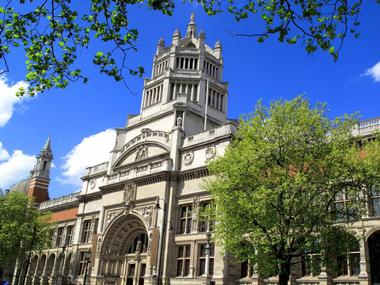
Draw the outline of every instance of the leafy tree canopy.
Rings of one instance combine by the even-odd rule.
[[[16,48],[23,48],[25,52],[27,73],[26,80],[29,84],[26,90],[20,88],[18,95],[32,95],[53,88],[64,88],[71,82],[80,81],[87,82],[88,78],[78,65],[78,54],[81,49],[89,47],[90,43],[98,40],[106,43],[106,50],[96,52],[92,57],[93,63],[99,68],[100,72],[112,77],[117,81],[124,80],[128,74],[141,76],[145,71],[141,66],[133,68],[128,65],[128,52],[137,50],[138,29],[129,25],[128,12],[129,6],[144,3],[150,7],[168,15],[172,14],[175,8],[175,0],[127,0],[123,1],[111,0],[94,0],[75,3],[69,0],[10,0],[0,4],[0,58],[2,62],[1,72],[7,72],[10,67],[6,59],[8,54]],[[291,44],[302,43],[308,53],[313,53],[319,48],[330,53],[336,60],[346,35],[351,32],[355,37],[359,36],[357,29],[359,23],[358,18],[363,0],[280,0],[227,0],[186,0],[190,2],[198,2],[202,4],[206,12],[211,15],[225,11],[231,13],[239,20],[255,16],[255,20],[261,23],[262,30],[244,34],[236,34],[243,36],[255,36],[260,43],[272,35],[277,35],[279,41]]]
[[[258,266],[259,273],[269,276],[279,275],[281,284],[287,284],[290,272],[291,263],[306,252],[325,252],[323,257],[325,264],[333,261],[337,254],[352,246],[354,240],[351,231],[365,208],[363,201],[363,189],[370,189],[380,181],[380,141],[367,142],[362,148],[358,147],[352,133],[356,121],[354,116],[347,116],[331,120],[326,116],[325,105],[319,104],[313,109],[307,100],[301,97],[288,101],[275,101],[268,108],[259,103],[254,112],[241,121],[235,138],[226,150],[224,155],[210,164],[209,168],[214,177],[206,183],[206,188],[215,198],[216,239],[231,253],[241,260],[249,260]],[[349,198],[349,203],[336,205],[336,199],[344,195]],[[336,221],[346,222],[341,224]]]
[[[12,192],[5,195],[0,195],[0,271],[14,270],[13,269],[16,259],[23,260],[25,259],[27,253],[33,250],[39,250],[48,245],[51,239],[51,231],[50,216],[41,214],[39,210],[33,206],[34,204],[25,194],[17,192]]]

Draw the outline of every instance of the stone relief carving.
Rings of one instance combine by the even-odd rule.
[[[151,206],[145,206],[147,207],[136,208],[135,210],[142,215],[142,216],[147,222],[149,227],[151,227],[152,221],[153,207]]]
[[[205,152],[206,158],[206,160],[209,160],[215,157],[216,151],[215,147],[213,145],[212,147],[208,147]]]
[[[96,184],[96,180],[91,180],[90,184],[90,188],[93,189],[95,188]]]
[[[105,220],[105,224],[104,229],[106,229],[112,221],[117,215],[119,215],[122,210],[116,210],[118,211],[113,211],[107,212]]]
[[[193,162],[194,158],[194,153],[192,152],[190,152],[184,155],[184,163],[185,165],[189,165]]]
[[[196,195],[192,203],[192,232],[196,232],[198,229],[198,224],[199,206],[200,203],[198,195]]]
[[[136,161],[138,161],[144,159],[148,157],[148,147],[145,145],[141,146],[137,149],[135,160]]]

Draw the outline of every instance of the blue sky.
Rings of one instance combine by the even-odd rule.
[[[148,10],[143,6],[133,8],[130,12],[130,24],[139,30],[138,53],[130,53],[129,66],[143,65],[146,71],[145,77],[150,76],[152,61],[158,40],[163,37],[166,43],[170,43],[173,31],[179,27],[183,35],[191,13],[195,11],[198,30],[203,29],[206,33],[206,41],[211,47],[218,39],[222,42],[224,62],[224,80],[229,82],[229,104],[228,117],[237,118],[242,114],[251,112],[257,100],[262,98],[265,104],[278,98],[289,99],[303,93],[313,101],[327,102],[331,117],[359,111],[363,119],[372,118],[380,116],[380,83],[375,81],[375,76],[364,76],[367,70],[378,63],[378,77],[380,81],[380,5],[373,0],[366,0],[363,6],[360,29],[361,35],[359,39],[347,38],[338,62],[334,63],[328,54],[320,52],[310,56],[305,53],[302,46],[291,46],[279,43],[274,39],[260,44],[253,38],[244,38],[234,37],[225,30],[236,32],[253,32],[258,23],[253,18],[236,23],[231,15],[223,14],[211,17],[206,15],[199,5],[179,3],[172,17],[163,15],[159,12]],[[8,95],[16,89],[11,87],[15,84],[22,84],[25,75],[24,58],[22,52],[15,52],[8,59],[11,70],[0,81],[0,188],[6,188],[23,177],[27,177],[30,169],[34,162],[34,156],[38,154],[47,137],[51,136],[54,155],[54,167],[51,174],[50,196],[55,197],[77,191],[80,187],[79,178],[85,166],[106,159],[108,150],[113,146],[114,128],[125,126],[127,114],[139,112],[143,80],[136,77],[128,77],[127,83],[132,93],[121,83],[116,83],[111,79],[97,73],[96,67],[90,65],[91,55],[102,46],[96,46],[91,49],[82,51],[80,57],[81,65],[91,77],[87,85],[77,83],[64,90],[51,90],[34,98],[14,99]],[[10,117],[1,124],[1,118],[6,116]]]

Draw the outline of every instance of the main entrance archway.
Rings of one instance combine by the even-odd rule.
[[[120,216],[112,223],[107,231],[103,240],[100,257],[100,273],[104,278],[105,284],[110,284],[143,285],[148,261],[148,251],[149,243],[146,225],[144,223],[137,215],[129,213]]]
[[[380,285],[380,230],[372,234],[368,239],[369,258],[370,260],[371,282],[372,285]]]

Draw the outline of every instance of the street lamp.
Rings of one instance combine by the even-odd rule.
[[[210,242],[211,238],[210,228],[209,226],[207,227],[206,240],[207,242],[205,248],[205,271],[203,275],[203,277],[209,277],[210,267],[210,256],[211,246]]]
[[[91,251],[87,251],[89,252],[84,252],[84,260],[85,266],[84,281],[84,285],[86,284],[86,282],[88,271],[88,266],[91,262]]]

